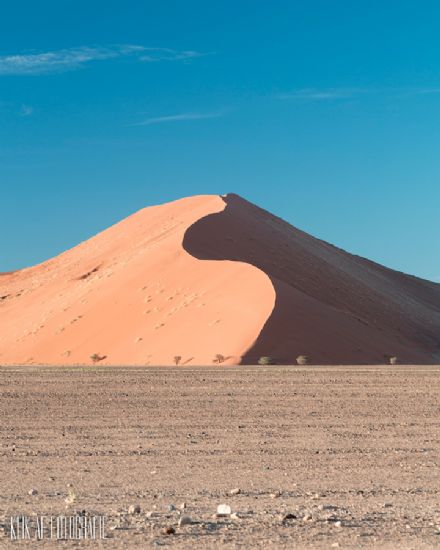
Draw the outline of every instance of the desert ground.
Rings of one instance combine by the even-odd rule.
[[[292,548],[301,549],[356,548],[419,549],[440,547],[440,366],[377,366],[349,367],[160,367],[25,367],[0,367],[0,548],[86,547],[119,549],[126,548]],[[9,516],[30,515],[103,515],[107,517],[107,540],[9,542]],[[232,514],[216,518],[217,505],[230,505]],[[189,517],[187,525],[178,526],[181,516]]]

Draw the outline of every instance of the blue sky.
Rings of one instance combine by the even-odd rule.
[[[299,227],[342,248],[397,269],[440,282],[440,63],[439,2],[426,0],[353,0],[194,1],[89,0],[15,0],[2,6],[0,29],[0,272],[20,268],[46,259],[74,245],[142,207],[189,195],[236,192]]]

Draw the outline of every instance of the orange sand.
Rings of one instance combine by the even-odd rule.
[[[292,363],[298,354],[308,354],[314,363],[381,363],[387,354],[397,355],[402,362],[431,363],[440,360],[440,285],[398,273],[343,251],[311,237],[235,195],[191,197],[142,210],[87,241],[53,259],[31,268],[0,276],[0,364],[90,364],[93,353],[103,357],[99,364],[171,365],[176,355],[181,357],[180,364],[212,364],[217,353],[225,356],[224,364],[253,363],[262,355],[273,356],[279,363]]]

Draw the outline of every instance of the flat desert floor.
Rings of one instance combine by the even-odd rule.
[[[162,548],[281,548],[296,549],[361,548],[415,549],[440,548],[440,367],[303,367],[99,368],[2,367],[0,371],[0,547]],[[10,515],[67,515],[78,514],[107,516],[107,540],[9,542]],[[232,516],[214,517],[219,504],[230,505]],[[181,516],[188,516],[192,523],[178,526]],[[129,509],[139,504],[140,514]]]

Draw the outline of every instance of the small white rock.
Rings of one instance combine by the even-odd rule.
[[[337,521],[334,523],[335,527],[340,527],[342,526],[342,522],[341,521]]]
[[[141,512],[141,508],[139,504],[133,504],[135,505],[130,505],[128,509],[128,513],[131,514],[138,514]]]
[[[219,504],[217,508],[217,515],[220,516],[230,516],[232,511],[230,506],[226,504]]]
[[[29,490],[28,493],[29,495],[34,496],[38,494],[38,491],[35,489],[33,488]]]
[[[181,511],[182,510],[186,509],[187,506],[185,502],[184,502],[182,503],[181,503],[179,507]]]
[[[231,490],[230,490],[229,494],[232,495],[237,495],[241,493],[241,492],[240,488],[235,488]]]

